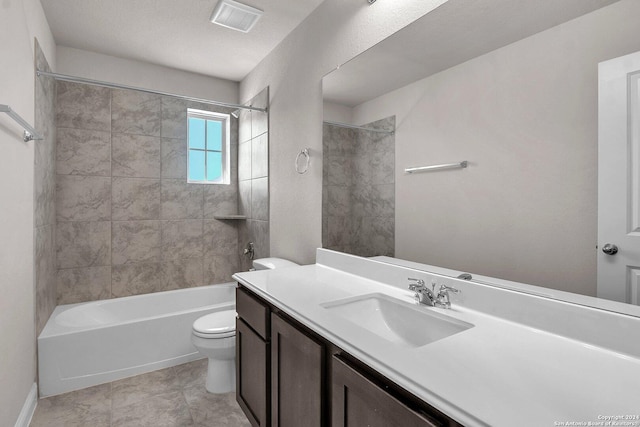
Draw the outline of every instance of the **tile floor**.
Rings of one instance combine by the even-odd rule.
[[[207,359],[197,361],[81,390],[39,400],[30,427],[111,427],[132,426],[175,427],[192,426],[196,427],[239,426],[251,426],[237,404],[234,393],[218,395],[207,393],[204,386],[207,366]]]

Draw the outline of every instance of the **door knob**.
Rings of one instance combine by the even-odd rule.
[[[602,250],[605,254],[610,255],[615,255],[618,251],[618,247],[614,244],[613,244],[608,243],[603,246]]]

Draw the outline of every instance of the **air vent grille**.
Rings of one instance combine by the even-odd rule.
[[[220,1],[214,10],[210,20],[213,23],[229,28],[247,33],[251,30],[261,16],[263,11],[232,0],[220,0]]]

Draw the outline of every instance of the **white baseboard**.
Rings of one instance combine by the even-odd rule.
[[[37,404],[37,385],[34,381],[30,391],[27,396],[21,411],[14,427],[28,427],[30,423],[36,408]]]

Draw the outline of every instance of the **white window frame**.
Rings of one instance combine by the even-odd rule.
[[[187,182],[197,184],[230,184],[230,115],[227,114],[188,108],[187,111],[187,139],[186,143],[187,147]],[[206,153],[215,150],[207,150],[206,133],[207,126],[205,125],[205,149],[192,149],[189,145],[189,118],[197,118],[206,120],[219,121],[222,125],[222,136],[223,140],[221,144],[222,172],[220,179],[216,180],[207,180],[206,177],[207,168],[206,167],[207,157]],[[190,180],[189,173],[190,168],[189,163],[190,156],[189,153],[192,150],[205,152],[205,180]]]

